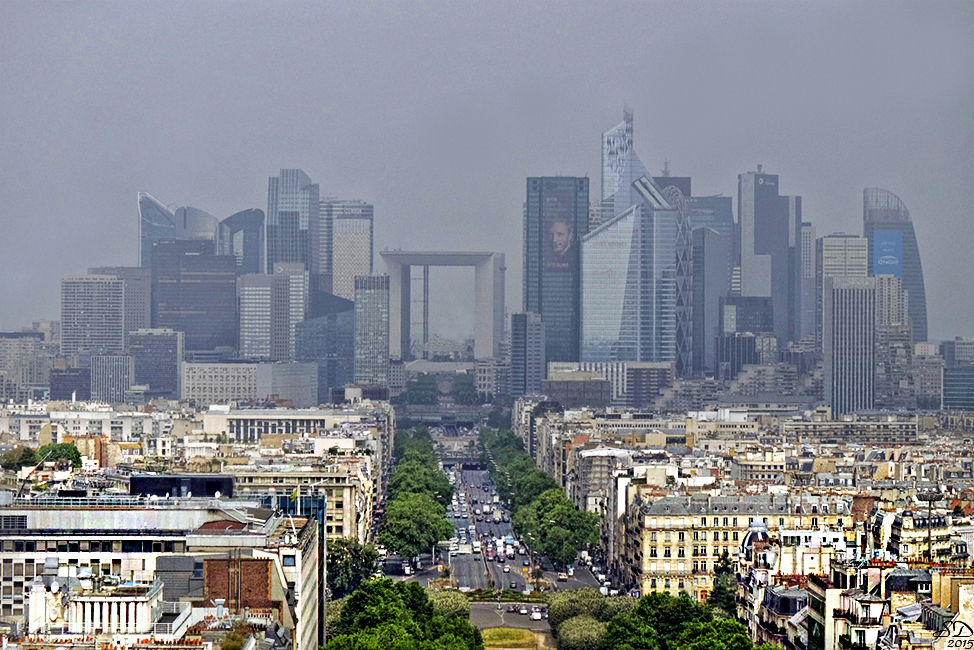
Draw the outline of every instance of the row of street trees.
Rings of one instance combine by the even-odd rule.
[[[448,479],[438,466],[431,437],[426,427],[418,427],[410,431],[398,431],[394,451],[398,462],[389,480],[384,517],[378,538],[378,542],[394,553],[409,558],[416,556],[430,549],[440,540],[449,539],[453,531],[453,527],[446,517],[446,506],[452,499],[452,487]]]
[[[552,478],[537,468],[533,460],[524,450],[522,441],[509,430],[495,430],[483,428],[479,440],[484,449],[484,456],[500,496],[511,503],[512,525],[516,533],[528,543],[533,552],[543,554],[562,567],[570,564],[583,548],[598,541],[599,521],[597,514],[578,510]]]
[[[718,616],[722,613],[707,604],[695,602],[685,593],[676,598],[664,593],[652,593],[638,600],[630,597],[607,597],[592,589],[556,592],[548,597],[549,609],[549,620],[560,650],[772,650],[776,646],[764,645],[755,647],[745,627],[735,620]]]

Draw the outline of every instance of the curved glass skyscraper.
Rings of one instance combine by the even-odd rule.
[[[912,322],[914,343],[928,341],[927,317],[924,282],[921,261],[916,237],[907,207],[897,196],[886,190],[868,187],[864,192],[863,203],[864,235],[868,241],[868,266],[870,275],[892,275],[901,279],[903,288],[908,292],[908,313]]]

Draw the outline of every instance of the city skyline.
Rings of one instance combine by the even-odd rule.
[[[227,23],[189,51],[158,41],[140,55],[129,39],[160,18],[150,6],[108,13],[103,6],[62,13],[62,21],[46,21],[29,5],[6,5],[1,50],[12,64],[3,78],[3,167],[0,254],[15,271],[0,292],[0,329],[19,329],[36,319],[56,317],[58,280],[92,265],[136,265],[137,242],[131,193],[141,191],[221,216],[266,205],[266,179],[282,168],[301,168],[328,194],[359,197],[385,216],[376,231],[375,248],[417,248],[432,236],[436,248],[504,251],[508,254],[510,302],[519,302],[522,183],[527,176],[587,175],[593,180],[592,196],[599,196],[600,134],[611,128],[626,103],[639,121],[637,149],[653,174],[667,161],[675,174],[694,176],[696,194],[736,196],[735,177],[760,163],[782,177],[782,193],[803,196],[803,217],[822,234],[858,232],[863,188],[884,187],[909,206],[924,265],[931,339],[973,334],[974,309],[965,280],[973,272],[963,220],[974,200],[969,182],[973,139],[967,108],[971,102],[972,7],[824,3],[791,9],[795,19],[781,22],[781,12],[762,5],[715,10],[709,20],[667,3],[657,8],[658,39],[624,39],[647,10],[608,4],[600,13],[570,2],[561,16],[524,6],[502,15],[474,5],[469,25],[450,9],[441,13],[404,10],[398,20],[366,9],[318,16],[348,26],[334,43],[307,48],[281,43],[280,68],[268,58],[274,37],[252,54],[253,73],[242,86],[251,102],[234,102],[241,93],[217,78],[237,61],[232,43],[252,34],[252,24],[289,22],[296,9],[241,5],[232,17],[217,5],[202,5],[198,14],[175,12],[171,28],[192,35],[221,19]],[[370,56],[275,108],[254,95],[273,96],[295,80],[297,55],[328,70],[348,37],[367,46]],[[620,23],[619,16],[630,16],[613,42],[580,38],[576,56],[559,36],[522,39],[524,26],[540,19],[576,34],[584,23],[594,31]],[[414,27],[436,44],[438,35],[460,32],[427,52],[395,38],[397,62],[377,39],[405,25]],[[186,96],[189,110],[164,112],[131,99],[147,92],[146,79]],[[456,46],[460,37],[470,42],[452,62],[412,76],[404,70]],[[694,46],[683,75],[680,66],[654,66],[648,84],[631,81],[645,63],[683,55],[686,43]],[[478,85],[437,83],[440,78],[462,79],[489,64],[497,73]],[[45,86],[65,92],[67,100],[35,111]],[[401,90],[403,82],[419,87],[391,107],[375,98]],[[446,311],[432,316],[445,330],[469,328]],[[913,78],[908,97],[889,103],[889,91]],[[404,80],[391,77],[371,74],[390,64]],[[321,89],[351,99],[341,105],[321,96]],[[772,26],[773,39],[746,38]],[[136,29],[107,31],[121,19]],[[521,68],[529,56],[539,59],[535,70]],[[738,74],[753,61],[760,74]],[[53,29],[52,38],[37,38],[39,29]],[[360,40],[366,26],[379,35]],[[113,56],[123,48],[132,58]]]

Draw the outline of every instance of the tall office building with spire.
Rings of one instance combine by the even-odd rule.
[[[606,222],[641,201],[632,184],[649,173],[635,152],[633,144],[633,112],[627,108],[624,112],[624,120],[611,129],[602,134],[602,167],[601,172],[602,194],[602,222]]]
[[[928,334],[926,300],[921,261],[916,237],[907,207],[897,196],[886,190],[874,188],[864,190],[863,207],[864,235],[868,241],[868,266],[870,275],[892,275],[901,279],[903,288],[909,295],[909,317],[912,322],[913,342],[926,342]]]

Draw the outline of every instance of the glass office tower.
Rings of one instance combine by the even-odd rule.
[[[257,274],[264,272],[264,211],[257,209],[249,209],[234,214],[220,222],[218,253],[222,255],[233,255],[236,260],[237,275]]]
[[[633,146],[633,113],[626,108],[623,121],[602,135],[602,223],[642,201],[632,186],[636,181],[648,175],[648,172],[635,152]]]
[[[172,239],[176,238],[175,214],[160,202],[145,192],[139,192],[137,197],[139,218],[139,237],[140,241],[139,256],[139,266],[145,268],[151,268],[151,256],[153,243],[165,239]]]
[[[546,361],[578,361],[580,350],[580,315],[581,289],[579,244],[589,227],[589,179],[578,177],[540,177],[527,179],[527,199],[524,223],[524,312],[540,313],[544,323],[546,342]]]
[[[330,273],[330,259],[322,259],[321,226],[319,216],[320,209],[318,185],[312,183],[310,178],[300,169],[281,169],[279,177],[270,177],[268,187],[268,207],[266,215],[266,268],[273,269],[276,263],[303,263],[312,274]],[[323,246],[327,251],[331,246]],[[324,261],[328,266],[322,267]]]
[[[863,205],[864,235],[868,241],[868,266],[870,275],[886,274],[901,278],[903,287],[909,294],[909,315],[912,322],[914,342],[926,342],[928,337],[925,292],[922,268],[916,237],[907,207],[897,196],[883,189],[869,188],[864,191]]]
[[[582,243],[582,362],[631,361],[664,362],[674,361],[676,356],[676,259],[675,252],[679,214],[664,198],[658,187],[647,177],[634,184],[641,201],[584,237]]]

